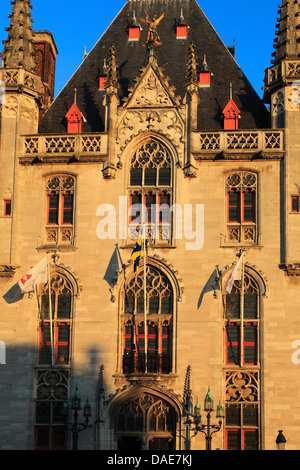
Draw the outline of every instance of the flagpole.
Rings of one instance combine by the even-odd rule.
[[[143,225],[143,239],[144,237],[143,246],[144,267],[144,328],[145,348],[145,372],[147,372],[147,303],[146,282],[146,239],[145,222]]]
[[[49,257],[49,253],[47,253],[47,264],[48,278],[49,298],[49,308],[50,328],[50,332],[51,352],[51,363],[53,367],[55,363],[54,358],[54,352],[53,333],[52,309],[51,294],[51,281],[50,270]]]
[[[243,366],[244,360],[244,252],[241,252],[242,260],[242,273],[241,277],[242,285],[242,293],[241,297],[242,299],[241,312],[241,366]]]

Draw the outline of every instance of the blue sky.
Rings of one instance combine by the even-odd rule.
[[[52,32],[59,52],[57,59],[55,95],[59,92],[81,63],[86,46],[88,53],[126,2],[125,0],[32,0],[33,30],[47,30]],[[271,55],[273,51],[273,42],[278,14],[278,0],[262,0],[258,3],[251,0],[197,0],[200,6],[212,24],[223,41],[227,46],[232,45],[234,38],[236,43],[236,60],[258,94],[262,97],[263,78],[265,69],[270,66]],[[12,7],[9,0],[0,0],[1,9],[0,16],[0,41],[7,38],[5,27],[9,26],[9,19],[7,15],[11,13]],[[4,45],[0,44],[1,52]]]

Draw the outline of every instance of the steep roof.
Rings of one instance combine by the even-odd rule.
[[[200,70],[205,56],[209,69],[213,74],[210,87],[199,89],[200,102],[198,110],[198,130],[223,129],[222,112],[229,100],[230,84],[232,84],[233,98],[241,113],[239,128],[244,129],[269,127],[269,118],[267,110],[231,54],[218,35],[195,0],[128,0],[124,6],[59,94],[40,122],[39,133],[66,133],[66,124],[65,115],[73,103],[74,89],[77,89],[77,104],[87,120],[82,127],[83,132],[100,132],[104,130],[105,111],[103,103],[105,91],[99,91],[98,78],[103,71],[104,62],[108,59],[109,49],[113,43],[116,47],[116,52],[120,85],[119,90],[120,103],[128,96],[129,90],[134,84],[134,79],[139,76],[140,68],[148,64],[147,48],[143,46],[147,41],[148,26],[142,21],[147,15],[151,18],[165,14],[157,28],[161,43],[157,55],[158,65],[164,68],[164,74],[170,78],[170,85],[175,86],[175,94],[184,98],[186,91],[184,83],[190,43],[194,42],[197,61]],[[128,28],[134,17],[141,26],[139,41],[128,41]],[[182,13],[188,28],[187,39],[176,39],[176,26],[181,20]]]

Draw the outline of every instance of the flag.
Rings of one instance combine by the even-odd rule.
[[[227,283],[226,284],[226,290],[228,294],[230,294],[234,283],[237,280],[241,280],[242,278],[242,265],[244,253],[243,252],[236,264],[231,274],[228,279]]]
[[[34,291],[34,287],[39,283],[47,283],[47,255],[42,260],[33,267],[14,285],[9,290],[3,297],[5,301],[9,304],[17,302],[23,298],[24,294]]]
[[[142,235],[140,234],[137,240],[134,248],[131,255],[131,259],[134,263],[134,272],[136,272],[137,268],[139,265],[142,247]]]

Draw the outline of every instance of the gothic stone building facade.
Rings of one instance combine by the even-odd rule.
[[[50,32],[34,32],[31,26],[31,0],[14,0],[2,56],[1,85],[5,90],[1,100],[0,184],[0,332],[1,348],[0,381],[0,449],[65,449],[73,446],[62,411],[77,387],[84,403],[87,396],[91,407],[90,427],[80,434],[79,449],[206,449],[201,426],[208,420],[203,398],[213,396],[212,424],[223,423],[212,439],[213,449],[274,449],[277,432],[282,429],[289,449],[300,448],[299,360],[300,262],[300,161],[299,150],[300,8],[298,0],[285,0],[279,7],[272,64],[265,72],[264,101],[260,99],[237,64],[232,51],[224,45],[195,0],[129,0],[54,100],[56,45]],[[2,296],[45,256],[49,259],[48,280],[17,302],[9,303]],[[148,240],[135,273],[131,259],[139,221]],[[228,293],[225,286],[238,259],[242,256],[242,273]],[[71,406],[67,422],[73,420]]]

